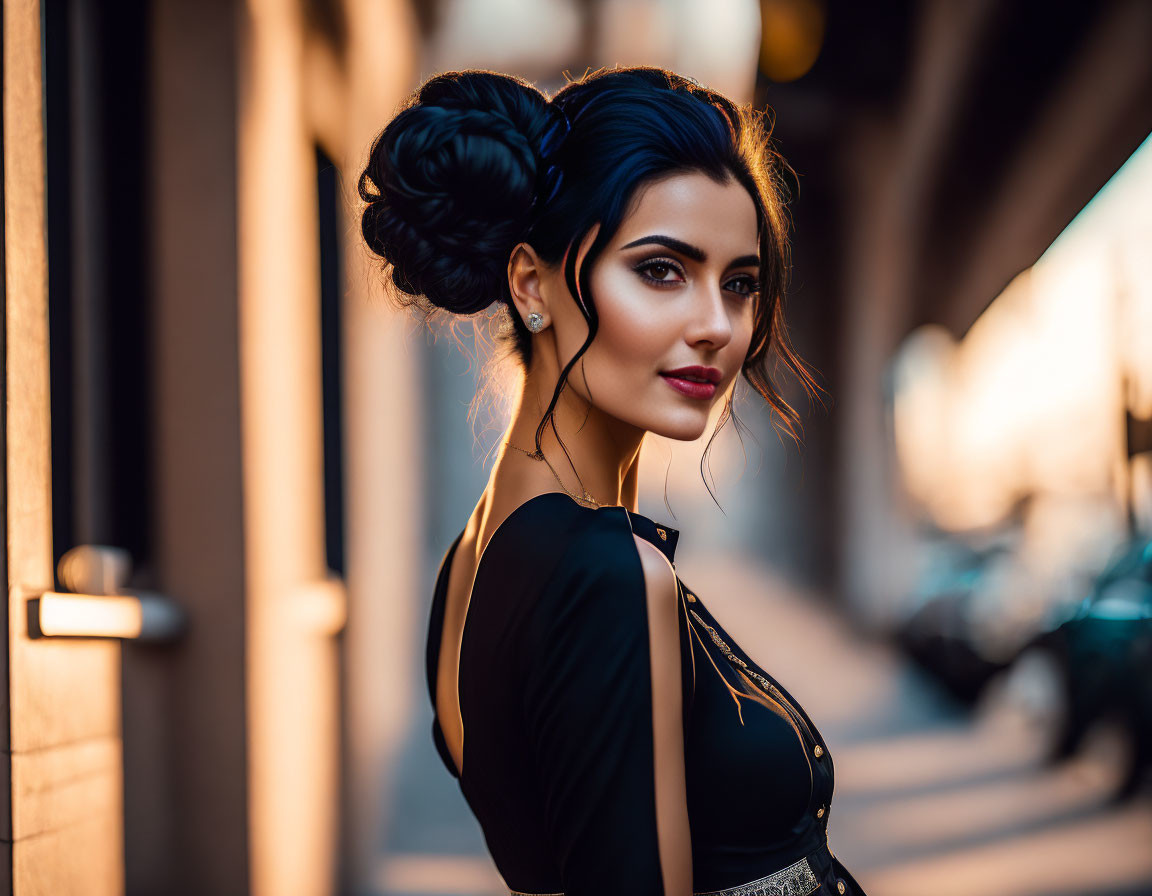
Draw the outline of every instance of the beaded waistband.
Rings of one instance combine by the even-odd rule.
[[[820,884],[806,856],[805,857],[792,864],[757,880],[721,890],[694,893],[694,896],[807,896],[819,888]],[[510,896],[566,896],[562,893],[540,894],[510,890]]]

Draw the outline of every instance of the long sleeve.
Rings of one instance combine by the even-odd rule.
[[[657,674],[668,677],[655,688],[661,702],[655,709],[645,570],[630,533],[596,529],[571,544],[552,577],[532,638],[524,692],[525,722],[551,840],[558,859],[566,896],[664,896],[657,823],[654,711],[664,737],[681,739],[659,772],[670,777],[661,793],[682,794],[684,779],[681,716],[681,667],[675,664]],[[676,619],[664,615],[652,629],[662,638],[676,637]],[[657,656],[681,659],[679,647],[661,642]],[[679,612],[670,599],[667,613]],[[673,574],[661,558],[670,581]]]

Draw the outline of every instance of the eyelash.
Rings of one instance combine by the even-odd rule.
[[[672,259],[664,258],[647,259],[634,269],[644,281],[659,287],[673,286],[676,281],[659,280],[644,272],[652,267],[660,267],[667,268],[676,272],[683,278],[684,272],[680,265]],[[759,284],[757,279],[749,275],[741,275],[728,283],[739,280],[749,284],[747,292],[737,292],[738,295],[751,298],[759,293]]]

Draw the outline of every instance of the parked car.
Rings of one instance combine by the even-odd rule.
[[[1100,724],[1114,726],[1128,742],[1128,760],[1119,793],[1123,796],[1138,788],[1145,773],[1152,769],[1152,539],[1145,536],[1133,539],[1119,551],[1095,581],[1090,593],[1069,611],[1055,613],[1047,625],[1025,644],[1005,674],[1005,688],[1039,698],[1029,711],[1049,721],[1050,757],[1057,759],[1072,755],[1081,745],[1087,733]]]
[[[991,679],[1008,665],[1008,659],[986,655],[976,633],[977,605],[995,577],[997,568],[1012,551],[1007,544],[995,544],[979,549],[958,540],[937,539],[925,553],[925,562],[915,589],[908,597],[906,615],[895,631],[896,641],[910,657],[939,681],[956,697],[966,703],[974,702]]]

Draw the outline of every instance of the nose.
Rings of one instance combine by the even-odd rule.
[[[731,340],[733,333],[732,311],[719,285],[713,284],[701,289],[691,302],[691,316],[686,331],[686,341],[694,345],[705,343],[716,349],[723,347]]]

